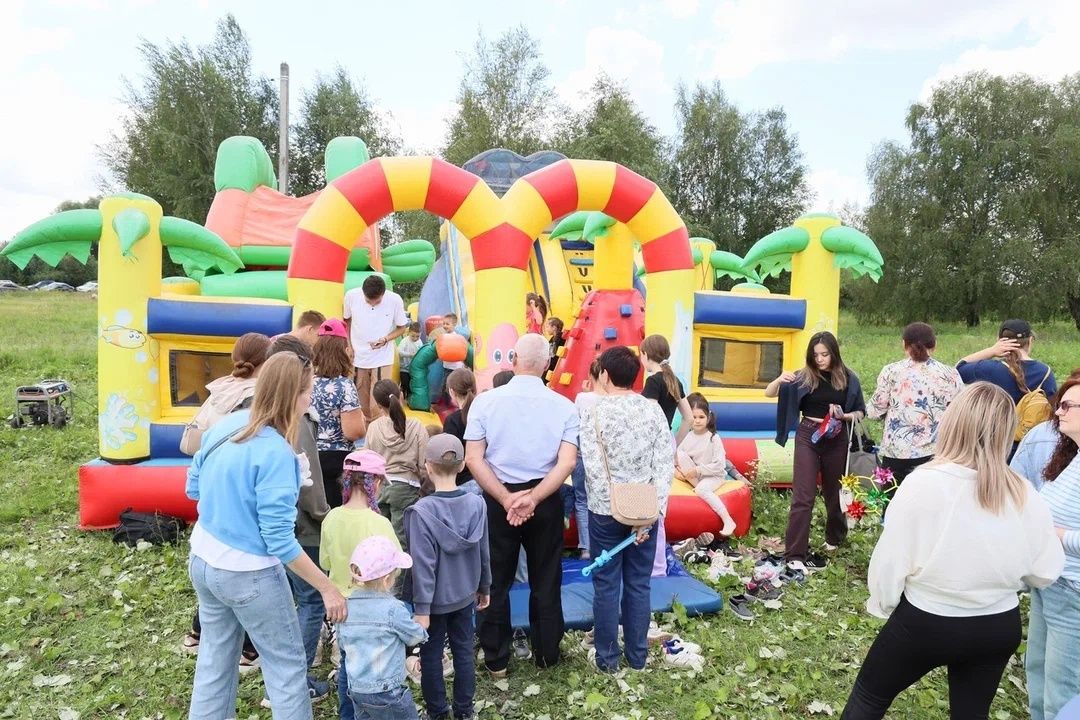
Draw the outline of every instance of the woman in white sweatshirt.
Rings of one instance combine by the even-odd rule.
[[[1064,554],[1045,501],[1005,464],[1017,422],[1012,399],[999,387],[979,381],[963,389],[942,416],[935,460],[913,471],[897,492],[869,567],[867,611],[887,620],[863,663],[842,718],[856,720],[882,718],[895,696],[935,668],[948,667],[951,718],[986,718],[1001,675],[1021,640],[1021,620],[1016,593],[1025,586],[1047,587],[1063,570]]]

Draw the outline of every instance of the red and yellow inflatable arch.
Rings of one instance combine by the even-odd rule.
[[[312,308],[337,317],[341,313],[344,278],[350,251],[361,232],[394,211],[425,210],[448,220],[470,240],[476,271],[477,307],[470,325],[476,344],[482,344],[499,324],[511,324],[519,333],[523,330],[526,271],[533,240],[554,220],[579,210],[601,211],[626,225],[641,243],[649,295],[645,332],[673,337],[690,329],[677,327],[676,317],[689,312],[693,304],[694,272],[688,233],[684,223],[656,184],[617,164],[603,161],[564,160],[520,178],[500,200],[479,177],[437,158],[426,157],[375,158],[329,184],[300,222],[288,271],[288,295],[296,314]],[[475,358],[479,370],[488,363],[485,352]]]

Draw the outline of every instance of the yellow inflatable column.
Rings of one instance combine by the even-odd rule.
[[[104,460],[133,462],[150,456],[149,425],[159,417],[158,385],[161,380],[157,362],[157,343],[147,335],[147,299],[161,295],[162,249],[159,233],[162,210],[158,203],[145,196],[126,194],[106,198],[101,202],[102,230],[98,252],[99,274],[98,307],[99,317],[98,368],[99,453]]]
[[[594,290],[627,290],[633,288],[634,252],[631,232],[624,223],[616,223],[608,229],[607,235],[597,239],[594,251]]]
[[[821,235],[826,229],[842,224],[837,218],[827,215],[810,215],[799,218],[794,225],[805,229],[811,236],[806,250],[793,254],[790,296],[805,298],[807,304],[806,325],[793,339],[793,346],[796,357],[800,357],[811,336],[820,331],[837,332],[839,303],[840,271],[835,265],[833,254],[824,248],[821,242]]]

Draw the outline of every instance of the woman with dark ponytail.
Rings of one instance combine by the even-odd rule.
[[[999,329],[998,340],[994,345],[962,358],[956,366],[965,384],[970,384],[981,380],[990,382],[1002,388],[1018,403],[1025,394],[1038,388],[1051,398],[1057,391],[1056,379],[1049,366],[1031,357],[1035,335],[1029,323],[1021,318],[1004,321]]]
[[[428,437],[427,431],[419,420],[405,416],[400,387],[392,380],[384,379],[376,382],[372,390],[373,400],[386,413],[372,421],[368,427],[366,437],[366,447],[382,456],[386,462],[386,482],[380,493],[378,505],[381,513],[389,519],[403,548],[407,548],[403,519],[404,510],[415,503],[421,495],[421,487],[429,485],[424,466],[424,454]]]
[[[886,365],[879,374],[876,387],[868,408],[868,417],[883,419],[883,434],[879,455],[880,465],[891,470],[897,485],[914,469],[933,458],[940,420],[946,408],[964,385],[956,369],[933,359],[932,353],[936,345],[935,333],[930,325],[917,321],[905,327],[902,336],[906,359]]]
[[[447,376],[446,387],[452,403],[457,408],[444,419],[443,432],[454,436],[461,440],[464,446],[464,434],[468,419],[468,413],[477,392],[476,380],[473,371],[467,368],[457,368]],[[482,492],[466,465],[457,476],[457,485],[478,495]]]
[[[677,439],[681,440],[689,430],[691,415],[691,410],[686,398],[682,384],[670,366],[671,351],[667,339],[660,335],[650,335],[643,340],[639,348],[642,365],[649,375],[644,384],[642,395],[658,402],[670,427],[677,409],[681,413],[681,421]]]

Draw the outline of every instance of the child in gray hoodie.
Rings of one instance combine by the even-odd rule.
[[[451,708],[447,701],[442,662],[444,644],[448,636],[455,671],[452,710],[453,718],[473,718],[473,697],[475,692],[474,613],[488,606],[491,582],[486,507],[483,498],[456,487],[456,478],[464,464],[464,450],[459,438],[443,433],[430,438],[425,449],[425,463],[428,476],[433,481],[435,492],[404,510],[404,522],[409,550],[412,557],[412,597],[416,621],[428,630],[429,640],[420,648],[421,686],[429,718],[451,718]]]

